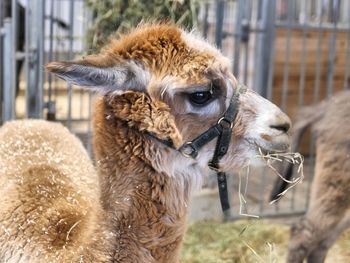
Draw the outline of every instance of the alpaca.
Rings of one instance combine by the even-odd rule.
[[[40,232],[42,227],[37,224],[35,229],[27,226],[32,238],[32,246],[21,258],[34,258],[24,262],[111,262],[170,263],[179,262],[182,239],[186,228],[186,217],[192,192],[201,186],[202,176],[209,172],[208,163],[221,172],[242,168],[249,163],[258,165],[262,163],[257,156],[259,147],[265,151],[280,152],[289,149],[289,134],[290,120],[279,108],[254,92],[239,85],[230,71],[231,63],[221,53],[193,32],[189,33],[170,24],[144,24],[129,33],[111,41],[99,54],[88,56],[80,60],[68,62],[50,62],[46,69],[72,84],[90,88],[99,92],[94,108],[93,121],[93,145],[99,179],[99,202],[91,201],[89,191],[95,191],[98,187],[86,187],[74,173],[65,176],[67,181],[61,190],[52,185],[53,191],[74,191],[83,200],[69,205],[67,209],[60,212],[62,220],[70,222],[52,234],[55,239],[49,239]],[[5,253],[0,253],[0,261],[6,256],[15,263],[16,241],[0,243],[7,248]],[[56,207],[52,205],[32,209],[44,217],[49,226],[51,214],[47,211]],[[77,165],[81,168],[84,164],[76,155]],[[44,197],[37,202],[46,202]],[[75,157],[67,156],[70,161]],[[19,210],[28,208],[19,206]]]
[[[0,128],[0,190],[1,196],[0,217],[0,262],[77,262],[81,259],[86,261],[80,262],[108,262],[100,252],[104,247],[108,247],[108,234],[99,232],[104,230],[95,228],[97,220],[103,220],[103,212],[99,203],[99,194],[98,176],[81,142],[60,124],[52,123],[41,120],[10,121]],[[94,246],[101,248],[92,251],[90,250],[82,251],[97,239]],[[74,253],[85,256],[73,258]]]
[[[316,157],[315,176],[312,184],[309,208],[305,216],[296,224],[292,228],[287,262],[292,263],[300,263],[307,258],[307,263],[319,263],[324,262],[329,249],[344,230],[350,227],[350,125],[350,91],[343,91],[328,100],[312,106],[305,107],[299,114],[293,129],[293,139],[294,149],[297,149],[303,134],[307,127],[312,126],[316,133]],[[286,178],[290,178],[292,169],[289,167],[284,170],[289,172]],[[274,193],[280,192],[285,186],[279,185]]]

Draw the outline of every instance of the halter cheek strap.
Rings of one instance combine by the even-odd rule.
[[[196,158],[200,149],[206,144],[215,138],[218,137],[214,154],[211,160],[208,164],[209,168],[213,170],[217,173],[217,180],[218,184],[219,194],[221,205],[223,211],[230,209],[230,205],[229,200],[227,183],[226,174],[219,170],[219,163],[221,158],[227,153],[231,139],[232,131],[237,114],[239,105],[239,95],[244,92],[245,92],[246,88],[239,85],[231,99],[229,106],[224,115],[218,120],[217,124],[208,129],[207,131],[197,137],[193,140],[182,145],[179,150],[184,156],[189,157]]]
[[[198,155],[200,149],[215,138],[218,137],[214,154],[211,160],[208,164],[209,168],[215,171],[217,174],[219,193],[222,210],[225,211],[230,208],[228,193],[226,174],[220,171],[219,163],[221,158],[227,153],[231,139],[232,131],[237,114],[239,105],[239,96],[246,91],[246,87],[240,84],[239,83],[232,97],[228,108],[222,117],[218,120],[216,124],[200,135],[191,141],[184,143],[178,150],[186,157],[195,159]],[[160,140],[161,142],[170,147],[174,148],[174,147],[171,141],[166,141]],[[159,140],[156,136],[155,138]]]

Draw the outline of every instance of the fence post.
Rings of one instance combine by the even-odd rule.
[[[221,49],[222,45],[223,31],[224,11],[225,7],[225,0],[217,0],[216,3],[216,14],[217,12],[216,19],[215,40],[215,43],[218,48]]]
[[[275,20],[276,0],[263,0],[261,6],[261,17],[258,26],[259,26],[258,30],[256,46],[256,64],[254,82],[254,89],[261,95],[265,97],[267,96],[267,90],[269,79],[268,80],[270,70],[271,70],[269,66],[272,55],[275,37]]]
[[[13,82],[14,76],[13,68],[15,68],[15,53],[13,50],[13,36],[14,32],[13,31],[12,20],[11,18],[4,19],[3,30],[4,35],[3,48],[3,66],[4,64],[3,71],[3,102],[2,106],[3,120],[4,122],[15,118],[15,87]]]
[[[243,10],[244,2],[241,1],[243,0],[237,0],[236,3],[236,18],[234,28],[235,26],[234,39],[234,47],[233,68],[233,73],[236,78],[240,79],[240,72],[239,68],[240,60],[241,45],[242,37],[242,24]]]
[[[72,0],[70,0],[70,9],[69,26],[70,24],[69,33],[69,53],[68,55],[70,60],[72,60],[74,55],[73,50],[73,44],[74,22],[74,14],[75,12],[74,7],[75,9],[74,1]],[[68,106],[67,113],[68,114],[67,121],[67,127],[70,131],[72,128],[72,103],[73,89],[71,84],[68,84],[67,87]]]
[[[4,9],[3,5],[3,1],[0,1],[0,66],[1,64],[0,73],[0,125],[2,125],[3,121],[3,80],[3,70],[2,65],[4,65],[3,56],[3,37],[4,33],[3,22],[3,9]]]
[[[43,102],[43,76],[44,70],[43,66],[44,46],[44,21],[45,0],[32,0],[28,1],[28,5],[26,9],[26,41],[25,50],[26,56],[25,60],[26,76],[26,110],[27,118],[42,118]]]

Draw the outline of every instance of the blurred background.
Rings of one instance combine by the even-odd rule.
[[[170,20],[188,29],[196,28],[206,38],[232,60],[232,72],[240,81],[275,103],[285,111],[293,120],[300,107],[318,102],[341,90],[349,89],[350,79],[350,0],[191,0],[146,0],[142,1],[108,0],[0,0],[0,124],[11,119],[38,118],[61,122],[80,138],[91,155],[91,124],[92,104],[94,95],[82,89],[68,85],[44,71],[44,66],[47,62],[57,60],[68,60],[98,51],[110,36],[127,30],[142,21],[155,20]],[[244,213],[267,218],[279,218],[283,221],[304,214],[308,207],[310,187],[313,178],[314,154],[314,136],[310,130],[304,138],[300,151],[305,157],[304,170],[305,176],[304,183],[290,190],[280,202],[270,205],[268,200],[270,192],[276,178],[268,169],[251,170],[241,183],[246,186],[245,195]],[[189,222],[196,222],[200,220],[222,220],[223,216],[219,202],[215,176],[209,179],[202,191],[194,197]],[[239,212],[240,204],[238,194],[239,181],[237,176],[231,176],[229,181],[230,185],[231,211],[225,215],[225,220],[232,220],[244,218]],[[199,262],[259,262],[257,261],[224,261],[197,261]],[[206,226],[200,225],[204,232]],[[189,229],[195,233],[196,229]]]

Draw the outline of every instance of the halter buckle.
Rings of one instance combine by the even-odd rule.
[[[227,128],[232,129],[233,127],[233,122],[232,122],[224,117],[222,117],[218,120],[217,124],[221,126],[223,128]]]
[[[216,172],[219,172],[219,168],[217,164],[214,164],[211,160],[208,164],[208,167],[212,170]]]
[[[197,150],[193,145],[191,141],[190,142],[186,142],[179,150],[183,156],[187,157],[190,158],[188,157],[196,158],[198,154],[198,152]]]

